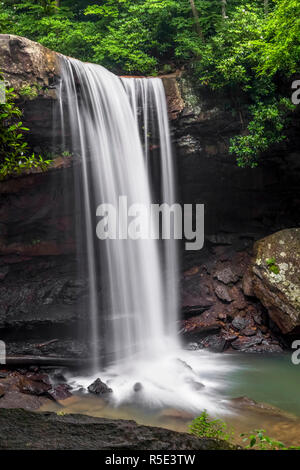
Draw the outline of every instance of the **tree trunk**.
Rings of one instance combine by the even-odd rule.
[[[227,17],[226,12],[226,8],[227,0],[221,0],[222,10],[222,18],[225,19]]]
[[[200,37],[204,40],[204,38],[200,23],[199,19],[199,15],[196,7],[195,4],[194,0],[190,0],[190,3],[191,7],[195,22],[196,30]]]
[[[264,9],[265,15],[268,15],[268,10],[269,4],[268,0],[264,0]]]

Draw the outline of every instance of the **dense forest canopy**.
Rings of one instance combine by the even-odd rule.
[[[152,74],[167,73],[179,68],[185,68],[198,83],[214,89],[223,89],[231,94],[244,93],[247,102],[246,109],[238,109],[245,117],[246,126],[241,134],[231,140],[230,152],[235,155],[240,166],[256,166],[260,155],[274,144],[281,142],[285,138],[284,131],[288,117],[293,109],[290,98],[279,91],[278,82],[287,80],[298,70],[300,53],[300,0],[197,0],[24,0],[2,0],[0,15],[0,32],[21,35],[36,41],[56,51],[82,60],[98,63],[116,73],[137,74]]]

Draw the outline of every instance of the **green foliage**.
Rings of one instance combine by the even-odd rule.
[[[190,426],[190,433],[199,438],[213,438],[227,440],[233,439],[234,435],[234,430],[229,433],[226,423],[219,419],[214,419],[210,418],[205,409],[199,417],[195,418]],[[240,434],[245,444],[245,449],[258,450],[300,450],[300,447],[296,446],[285,446],[287,445],[266,435],[266,430],[256,430],[250,433],[244,433]]]
[[[58,9],[58,8],[55,1],[53,0],[38,0],[28,1],[24,1],[19,3],[18,1],[14,2],[13,8],[19,11],[27,11],[37,17],[41,17],[47,15],[51,15],[55,14]]]
[[[265,25],[264,30],[265,42],[260,41],[255,45],[259,47],[260,58],[258,70],[262,73],[267,73],[273,75],[278,72],[285,72],[288,76],[300,70],[299,69],[300,45],[300,4],[299,0],[276,0],[276,7],[269,17]]]
[[[129,73],[134,73],[138,71],[140,73],[154,73],[157,65],[157,59],[148,55],[144,50],[153,45],[149,37],[147,29],[142,26],[138,21],[127,21],[116,28],[110,27],[107,35],[102,40],[99,45],[94,47],[94,60],[99,63],[105,63],[108,68],[118,71],[124,70]]]
[[[100,63],[116,72],[143,73],[157,73],[164,62],[173,62],[175,66],[199,57],[202,40],[196,30],[189,0],[104,0],[100,1],[86,0],[62,0],[58,9],[53,1],[34,0],[17,3],[5,0],[5,7],[0,14],[1,32],[23,35],[59,52],[76,57],[82,60]],[[211,37],[215,32],[216,26],[222,23],[220,0],[194,0],[199,14],[199,24],[204,37]],[[230,13],[239,1],[232,0],[227,7]]]
[[[266,260],[266,263],[268,267],[269,271],[273,272],[275,274],[279,274],[280,272],[279,266],[276,263],[276,261],[274,257],[271,258]]]
[[[230,151],[241,167],[255,167],[264,154],[285,139],[290,114],[294,108],[278,87],[278,77],[289,76],[298,70],[300,51],[300,0],[268,0],[268,15],[263,0],[227,0],[226,15],[222,17],[222,4],[220,0],[194,0],[199,19],[196,22],[189,0],[61,0],[57,2],[50,0],[4,0],[0,14],[0,33],[16,34],[35,40],[56,51],[86,61],[98,63],[119,74],[156,74],[184,66],[199,84],[220,90],[231,99],[234,113],[240,116],[241,133],[230,141]],[[29,97],[30,89],[23,95]]]
[[[190,426],[190,433],[197,437],[216,438],[226,440],[230,439],[230,434],[227,430],[227,426],[222,420],[218,419],[214,419],[210,418],[205,409],[199,417],[195,418]]]
[[[100,5],[89,6],[84,12],[90,18],[93,14],[97,19],[97,24],[104,34],[99,43],[94,49],[96,61],[112,68],[122,69],[126,72],[149,73],[155,73],[163,59],[172,60],[177,48],[177,35],[184,27],[191,31],[192,19],[186,8],[182,0],[138,0],[134,2],[126,0],[106,0]]]
[[[27,85],[23,85],[19,91],[19,95],[26,98],[30,99],[30,100],[35,98],[38,96],[39,92],[39,87],[34,85],[33,86]]]
[[[62,157],[66,157],[65,158],[73,156],[72,155],[72,153],[70,151],[66,150],[62,152]]]
[[[33,153],[30,152],[29,147],[26,141],[24,141],[24,132],[28,131],[28,129],[24,127],[22,121],[18,120],[23,116],[21,110],[15,105],[14,101],[16,97],[13,88],[6,89],[6,99],[4,103],[0,103],[0,180],[10,175],[19,174],[28,169],[37,168],[44,170],[49,166],[51,160],[44,160],[42,156],[37,156]]]
[[[247,5],[245,6],[239,6],[226,21],[219,22],[216,28],[216,32],[209,41],[205,42],[202,46],[200,52],[201,59],[194,64],[194,69],[202,83],[209,86],[214,89],[228,86],[233,88],[240,87],[244,90],[248,90],[254,75],[256,63],[253,57],[253,50],[252,41],[261,37],[263,33],[263,21],[260,10],[254,6]]]
[[[287,98],[280,96],[276,88],[272,75],[261,71],[261,48],[265,47],[267,35],[266,30],[266,19],[262,13],[261,7],[246,4],[236,8],[229,19],[220,23],[216,29],[216,33],[209,42],[202,45],[202,49],[199,53],[201,59],[193,64],[194,72],[202,83],[214,89],[228,89],[228,93],[233,96],[236,108],[240,114],[244,128],[242,134],[231,139],[229,151],[236,157],[237,163],[240,167],[256,167],[260,156],[274,145],[282,142],[285,138],[284,130],[288,123],[288,116],[295,108]],[[241,99],[250,103],[243,109],[240,103]],[[246,128],[243,123],[250,119]],[[277,10],[272,13],[272,19]]]
[[[238,166],[243,167],[249,166],[253,168],[258,165],[257,159],[263,152],[267,151],[270,145],[281,143],[285,138],[283,132],[286,124],[288,113],[294,110],[295,106],[286,98],[282,98],[279,100],[274,99],[271,104],[265,104],[259,100],[256,105],[254,105],[249,108],[252,118],[248,125],[248,131],[246,135],[240,135],[231,139],[230,153],[236,154]]]
[[[300,450],[300,447],[291,446],[287,447],[284,443],[273,439],[266,435],[266,430],[255,430],[254,433],[248,434],[241,434],[244,442],[249,442],[245,449],[260,450]]]

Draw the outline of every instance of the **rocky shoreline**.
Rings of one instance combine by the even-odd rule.
[[[224,441],[205,438],[197,438],[190,435],[155,427],[137,425],[134,421],[114,420],[72,414],[63,416],[48,412],[44,413],[35,413],[20,409],[10,410],[0,409],[0,430],[3,437],[0,441],[0,450],[6,450],[10,449],[17,450],[23,449],[38,450],[72,450],[156,450],[231,450],[237,448]]]
[[[229,442],[217,439],[197,438],[185,432],[194,417],[193,413],[166,407],[155,413],[149,423],[149,413],[144,418],[140,411],[133,417],[142,425],[130,420],[121,411],[119,415],[114,409],[109,407],[109,397],[111,390],[99,378],[88,387],[89,394],[82,394],[78,391],[73,392],[72,388],[67,384],[61,370],[40,369],[31,367],[27,369],[10,370],[6,368],[0,370],[0,430],[3,437],[0,442],[0,450],[17,449],[56,449],[139,450],[231,450],[239,448],[232,442],[241,443],[239,432],[250,432],[257,421],[271,426],[277,438],[281,428],[285,441],[298,446],[297,431],[299,417],[268,404],[255,401],[245,396],[225,399],[226,409],[230,412],[225,421],[233,433]]]

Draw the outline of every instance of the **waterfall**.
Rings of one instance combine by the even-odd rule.
[[[196,411],[203,409],[216,411],[215,381],[211,379],[211,371],[226,370],[207,353],[201,352],[201,362],[198,352],[184,350],[179,343],[176,327],[178,308],[178,258],[176,240],[155,238],[137,239],[126,238],[127,223],[120,210],[117,216],[119,238],[115,239],[99,239],[96,234],[98,207],[103,204],[119,209],[120,198],[127,197],[126,206],[141,205],[148,208],[153,202],[171,205],[176,201],[175,179],[166,101],[162,80],[155,78],[120,78],[100,66],[62,57],[62,78],[59,90],[59,106],[63,149],[72,152],[75,181],[75,208],[78,269],[86,274],[88,289],[87,303],[84,309],[92,358],[92,368],[82,377],[68,377],[74,388],[87,388],[98,376],[114,390],[109,402],[115,406],[133,404],[159,409],[168,406]]]
[[[122,79],[130,100],[136,122],[141,124],[142,128],[141,137],[144,147],[144,153],[147,166],[148,178],[150,178],[151,172],[151,165],[149,143],[150,138],[157,143],[158,153],[157,157],[158,161],[158,168],[154,176],[155,181],[160,180],[159,202],[166,203],[170,206],[176,202],[176,196],[174,166],[171,144],[169,123],[167,105],[162,79],[152,78],[145,79],[129,78]],[[177,244],[174,239],[164,241],[163,251],[164,259],[164,317],[165,327],[169,335],[174,338],[176,337],[176,321],[179,302],[178,289],[178,255]],[[139,116],[139,108],[141,111]]]
[[[171,204],[175,202],[175,184],[166,101],[162,81],[156,78],[146,79],[119,78],[99,65],[84,63],[73,59],[62,58],[62,80],[60,88],[60,106],[63,135],[69,126],[71,152],[81,160],[77,170],[81,173],[76,189],[79,209],[79,221],[77,233],[84,245],[84,263],[87,269],[89,296],[88,314],[94,373],[100,368],[99,349],[114,363],[137,356],[145,358],[159,357],[171,343],[177,344],[176,325],[178,305],[177,284],[177,250],[175,240],[135,239],[98,240],[96,236],[96,209],[99,204],[110,204],[117,209],[120,196],[126,196],[128,207],[137,203],[149,208],[154,199]],[[151,162],[150,140],[156,142],[158,162]],[[119,231],[124,232],[125,222],[118,213]],[[154,171],[158,176],[159,184],[150,176]]]

